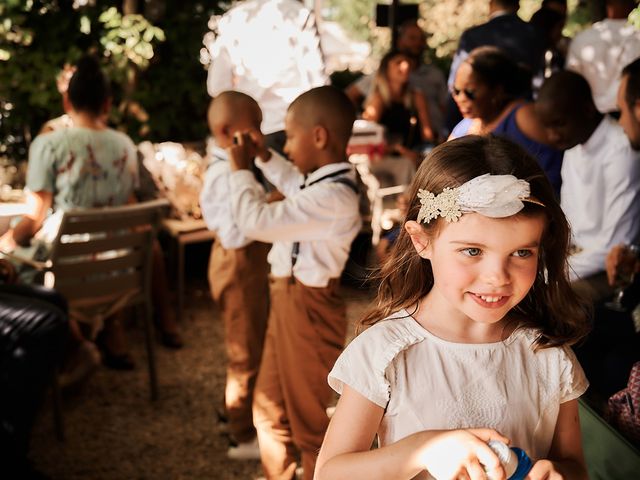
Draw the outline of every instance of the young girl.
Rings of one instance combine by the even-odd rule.
[[[405,226],[383,269],[377,305],[362,322],[371,327],[356,337],[339,358],[329,376],[329,384],[341,395],[317,461],[316,479],[429,479],[485,479],[485,469],[496,479],[504,479],[504,471],[486,442],[494,438],[524,449],[536,463],[528,476],[531,480],[553,478],[586,479],[579,424],[577,399],[589,385],[569,346],[586,333],[586,314],[567,281],[566,255],[569,242],[569,227],[546,177],[534,159],[516,145],[505,139],[471,135],[439,145],[420,166],[408,196],[410,201]],[[377,434],[379,449],[369,450]]]

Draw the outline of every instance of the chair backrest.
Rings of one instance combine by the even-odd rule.
[[[76,312],[78,320],[92,323],[96,316],[101,320],[123,307],[150,300],[152,248],[161,219],[170,205],[165,199],[123,206],[65,211],[50,256],[50,270],[54,277],[53,286],[67,298],[71,310]],[[80,308],[90,312],[85,318],[77,314]],[[93,325],[98,330],[102,325]]]
[[[357,154],[350,157],[350,161],[356,164],[357,171],[366,189],[371,208],[369,216],[363,215],[363,221],[370,221],[372,233],[372,243],[375,247],[379,242],[382,234],[382,225],[384,216],[387,211],[397,212],[395,205],[391,208],[385,208],[384,201],[385,197],[397,195],[404,192],[407,187],[406,185],[398,185],[387,187],[382,187],[379,180],[370,168],[369,159],[368,155]]]

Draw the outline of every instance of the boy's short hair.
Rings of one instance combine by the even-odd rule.
[[[211,100],[207,115],[208,124],[212,133],[218,124],[223,123],[233,124],[239,114],[246,114],[247,108],[252,109],[257,119],[262,120],[262,112],[256,100],[247,94],[238,91],[231,90],[223,91]]]
[[[555,73],[544,82],[539,91],[538,96],[538,102],[548,102],[554,106],[569,118],[575,118],[578,122],[578,117],[574,116],[575,112],[584,112],[597,110],[594,103],[590,85],[584,77],[578,73],[568,70],[564,70]]]
[[[346,148],[348,142],[351,136],[356,114],[355,107],[343,91],[333,86],[320,86],[312,89],[298,96],[289,106],[289,111],[295,110],[300,120],[306,120],[309,125],[322,125],[329,133],[330,137]]]

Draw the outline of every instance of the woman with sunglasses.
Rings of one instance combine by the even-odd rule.
[[[529,72],[520,67],[501,50],[495,47],[480,47],[473,50],[458,69],[452,89],[452,95],[464,119],[454,127],[449,139],[455,138],[469,134],[485,134],[492,133],[506,137],[519,144],[535,157],[547,175],[557,194],[559,194],[561,181],[560,174],[563,152],[550,146],[544,128],[536,116],[533,103],[527,100],[531,87],[531,77]]]

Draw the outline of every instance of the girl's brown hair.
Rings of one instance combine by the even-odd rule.
[[[435,148],[421,164],[408,191],[409,207],[404,222],[417,219],[420,208],[418,189],[424,189],[438,194],[446,187],[457,187],[478,176],[488,173],[495,175],[510,175],[529,181],[531,195],[543,203],[544,207],[528,202],[518,215],[545,215],[547,220],[540,247],[537,276],[528,294],[511,312],[521,327],[532,327],[538,329],[540,333],[536,341],[536,349],[575,343],[588,333],[587,307],[574,292],[569,283],[567,258],[569,249],[570,233],[568,222],[543,171],[532,157],[519,146],[506,139],[494,136],[469,135],[442,144]],[[417,255],[408,233],[403,228],[387,260],[379,272],[380,282],[376,304],[361,322],[360,328],[369,326],[403,309],[415,306],[432,288],[434,281],[430,262]],[[421,225],[432,236],[437,235],[444,219]]]

